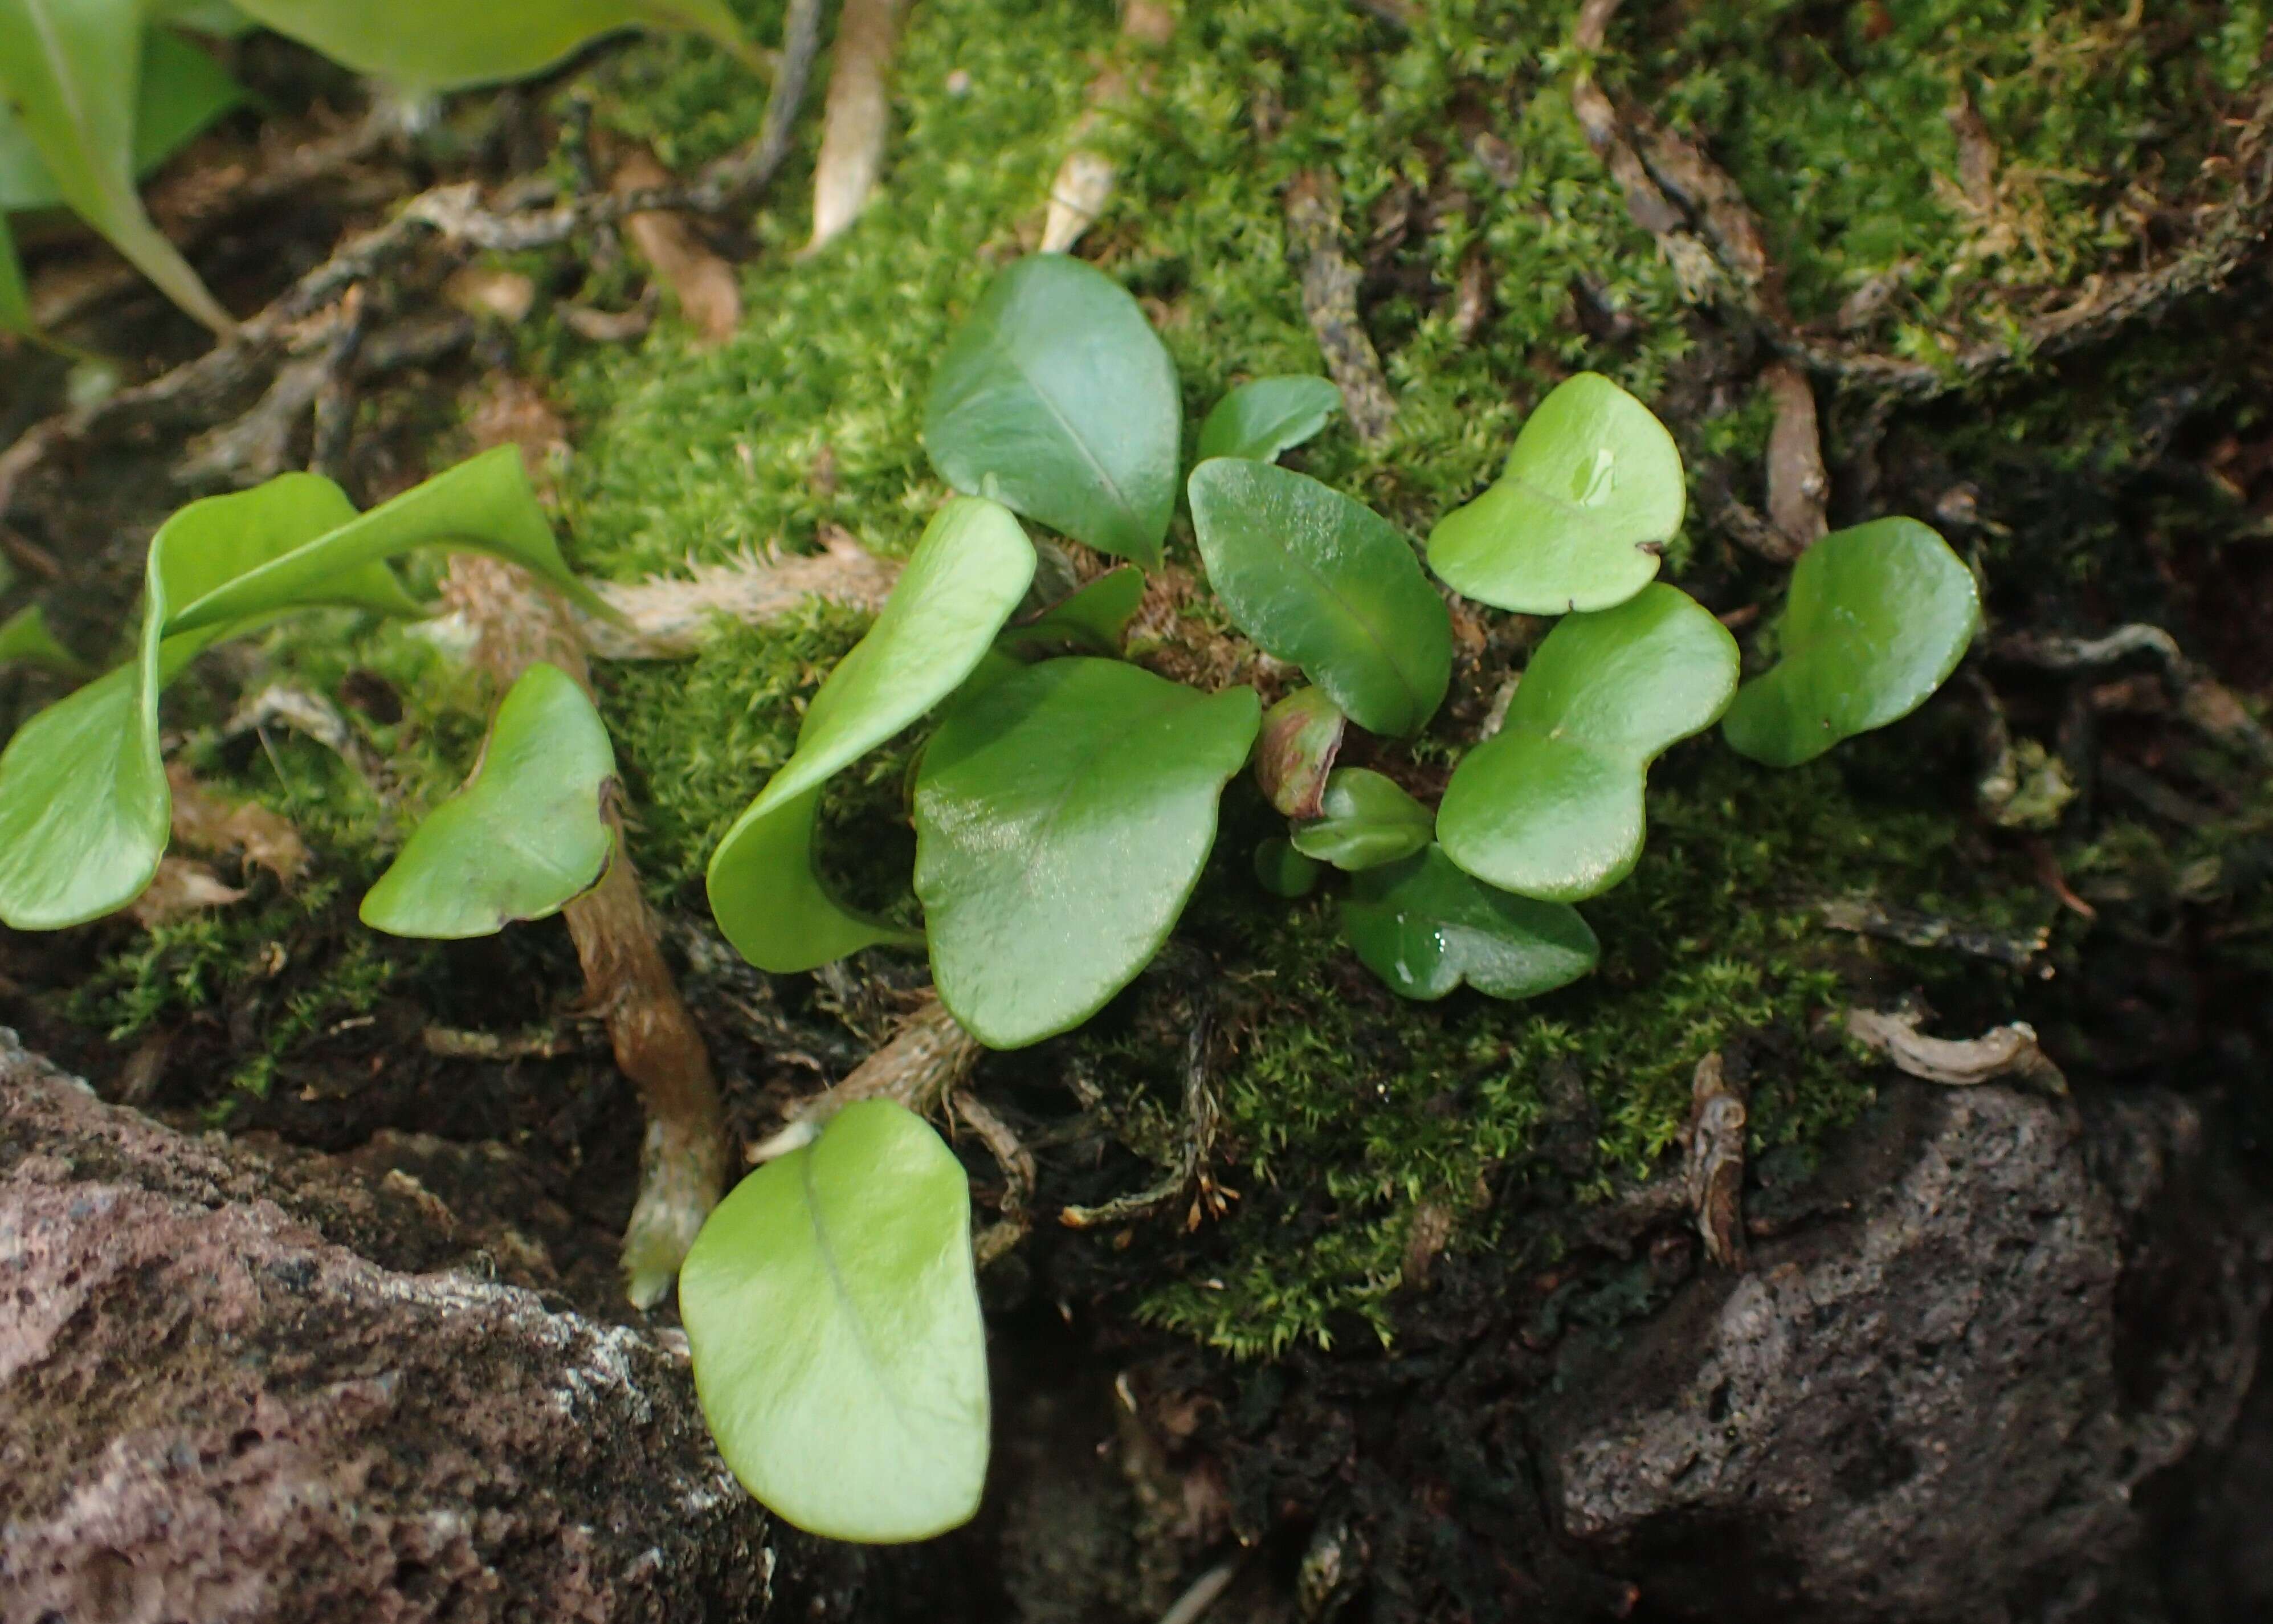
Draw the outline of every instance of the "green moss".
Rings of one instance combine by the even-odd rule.
[[[1437,1006],[1403,1004],[1373,983],[1339,940],[1330,899],[1280,912],[1226,873],[1197,903],[1189,929],[1217,944],[1234,994],[1239,1046],[1217,1079],[1234,1162],[1219,1171],[1243,1197],[1191,1274],[1150,1295],[1147,1317],[1246,1355],[1276,1352],[1300,1337],[1326,1341],[1349,1315],[1387,1336],[1386,1294],[1398,1283],[1414,1214],[1426,1203],[1456,1216],[1455,1245],[1518,1244],[1473,1217],[1507,1178],[1534,1175],[1544,1129],[1592,1134],[1591,1166],[1576,1187],[1600,1190],[1612,1174],[1654,1171],[1685,1125],[1696,1062],[1739,1036],[1767,1041],[1752,1102],[1756,1151],[1809,1141],[1850,1117],[1872,1097],[1870,1076],[1814,1025],[1846,1001],[1839,962],[1867,952],[1856,938],[1827,932],[1814,909],[1823,897],[1860,892],[1994,922],[2011,914],[2041,923],[2047,906],[2022,877],[1985,872],[1959,855],[1960,808],[1889,796],[1834,759],[1777,774],[1700,742],[1666,763],[1652,784],[1650,846],[1630,882],[1583,908],[1604,942],[1601,973],[1566,991],[1514,1006],[1462,993]],[[1894,970],[1934,981],[1954,966],[1895,954]]]

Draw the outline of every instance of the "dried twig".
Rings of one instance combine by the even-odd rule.
[[[2033,1028],[2022,1021],[2012,1023],[1967,1041],[1929,1038],[1919,1032],[1920,1013],[1909,1008],[1887,1011],[1849,1010],[1845,1019],[1849,1034],[1865,1046],[1884,1054],[1897,1069],[1913,1077],[1947,1086],[1974,1086],[2009,1076],[2066,1093],[2065,1075],[2041,1049]]]
[[[1943,949],[2017,967],[2028,967],[2050,943],[2049,926],[2027,932],[2007,930],[1878,903],[1872,898],[1857,897],[1830,899],[1820,905],[1821,919],[1829,929],[1881,938],[1923,949]]]
[[[184,849],[211,853],[237,850],[247,866],[266,868],[281,883],[291,884],[306,870],[311,854],[297,831],[289,820],[257,802],[227,803],[198,783],[186,765],[176,762],[167,769],[171,798],[171,836]]]
[[[1725,1267],[1743,1267],[1744,1234],[1741,1201],[1746,1160],[1748,1110],[1747,1091],[1742,1082],[1728,1078],[1722,1056],[1715,1050],[1699,1060],[1692,1079],[1692,1107],[1685,1135],[1684,1189],[1709,1260]]]
[[[831,1116],[859,1100],[888,1098],[921,1115],[928,1115],[964,1084],[975,1066],[982,1048],[956,1020],[934,993],[926,995],[922,1004],[902,1022],[891,1039],[837,1084],[799,1103],[783,1129],[746,1152],[746,1159],[754,1164],[771,1160],[812,1143]]]
[[[685,214],[677,211],[648,209],[629,214],[622,224],[638,253],[678,299],[682,313],[705,345],[715,346],[730,339],[740,324],[743,312],[739,281],[731,266],[703,243]],[[612,184],[619,194],[656,190],[668,184],[669,175],[649,154],[638,150],[626,154],[616,169]]]
[[[656,579],[634,583],[595,583],[596,592],[624,617],[620,623],[586,617],[581,624],[588,646],[596,658],[625,660],[677,658],[691,655],[713,634],[720,618],[762,625],[779,620],[812,598],[874,612],[881,608],[899,577],[901,563],[871,553],[843,529],[830,526],[821,531],[822,550],[813,554],[746,553],[725,564],[694,566],[687,580]]]
[[[904,0],[844,0],[835,36],[832,71],[826,98],[823,132],[814,169],[812,237],[804,252],[810,255],[850,227],[865,206],[880,171],[889,124],[888,81]]]
[[[574,1021],[508,1034],[429,1025],[421,1032],[421,1043],[426,1052],[437,1057],[500,1063],[528,1059],[553,1059],[589,1052],[605,1042],[604,1030],[589,1022]]]
[[[1827,532],[1830,482],[1823,460],[1815,397],[1804,375],[1787,363],[1774,363],[1763,372],[1762,380],[1775,404],[1775,415],[1767,452],[1767,474],[1768,514],[1795,558]]]
[[[1319,171],[1305,171],[1288,186],[1285,206],[1290,247],[1302,261],[1302,302],[1355,432],[1367,447],[1380,445],[1389,432],[1396,408],[1377,350],[1364,327],[1356,298],[1360,274],[1344,252],[1339,199],[1329,178]]]
[[[596,887],[569,903],[563,911],[585,975],[587,1009],[604,1020],[619,1067],[639,1086],[648,1118],[641,1160],[641,1185],[625,1237],[623,1260],[628,1295],[637,1306],[649,1307],[669,1289],[687,1249],[724,1190],[727,1161],[724,1123],[708,1053],[664,958],[612,807],[617,852]],[[494,559],[461,554],[453,559],[444,593],[479,635],[475,656],[502,689],[539,659],[552,663],[589,690],[584,650],[571,620],[556,598],[516,568]]]
[[[970,1089],[959,1089],[951,1101],[956,1115],[967,1123],[986,1145],[1003,1173],[1005,1182],[998,1221],[974,1237],[973,1248],[978,1264],[983,1267],[1007,1254],[1031,1229],[1030,1203],[1038,1178],[1035,1160],[1009,1124],[997,1116]]]
[[[1209,1079],[1208,1053],[1213,1029],[1212,1011],[1203,991],[1194,993],[1200,1002],[1188,1032],[1183,1062],[1184,1092],[1182,1153],[1175,1168],[1152,1186],[1093,1207],[1068,1206],[1060,1209],[1060,1222],[1069,1228],[1084,1229],[1134,1222],[1170,1207],[1189,1189],[1194,1197],[1187,1214],[1187,1228],[1197,1229],[1204,1213],[1221,1214],[1228,1194],[1215,1185],[1206,1170],[1221,1116]]]
[[[2135,655],[2147,655],[2157,665],[2184,719],[2208,736],[2235,748],[2261,763],[2273,763],[2273,735],[2250,714],[2237,696],[2188,657],[2164,628],[2133,622],[2093,639],[2027,631],[1999,637],[1989,647],[1992,659],[2054,672],[2082,671],[2113,665]]]

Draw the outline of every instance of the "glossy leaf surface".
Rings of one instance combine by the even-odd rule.
[[[1411,999],[1441,999],[1464,982],[1488,996],[1510,1000],[1526,999],[1571,983],[1593,971],[1599,959],[1599,942],[1583,918],[1566,905],[1512,895],[1473,879],[1434,846],[1393,867],[1373,869],[1359,876],[1341,905],[1342,930],[1361,959],[1396,992]]]
[[[133,174],[147,175],[214,121],[244,101],[244,92],[211,55],[161,27],[145,32],[139,88],[131,129]],[[28,132],[4,104],[0,104],[0,212],[51,207],[65,200]]]
[[[1907,517],[1889,517],[1823,537],[1801,556],[1793,568],[1788,601],[1780,626],[1780,658],[1774,668],[1744,686],[1725,718],[1722,732],[1732,749],[1770,765],[1793,766],[1812,759],[1849,737],[1890,724],[1922,705],[1958,665],[1982,622],[1977,585],[1970,570],[1933,529]]]
[[[1255,781],[1274,809],[1293,819],[1310,819],[1323,816],[1322,800],[1347,730],[1347,718],[1322,688],[1307,688],[1295,690],[1272,706],[1264,715],[1254,756]]]
[[[1290,842],[1283,837],[1271,837],[1257,844],[1251,861],[1257,882],[1272,894],[1288,899],[1299,899],[1314,891],[1324,872],[1324,865],[1295,851]]]
[[[1527,896],[1568,902],[1597,894],[1625,878],[1640,853],[1644,834],[1643,795],[1647,765],[1670,744],[1708,728],[1727,706],[1737,683],[1738,655],[1732,636],[1707,610],[1671,585],[1653,583],[1617,608],[1565,618],[1544,638],[1514,692],[1501,733],[1472,750],[1456,771],[1439,808],[1437,838],[1452,862],[1488,883]]]
[[[1316,436],[1342,406],[1339,390],[1328,378],[1296,375],[1258,379],[1228,391],[1204,419],[1200,432],[1197,456],[1200,462],[1220,456],[1267,462]]]
[[[990,1445],[988,1372],[971,1248],[969,1181],[956,1157],[920,1118],[887,1100],[851,1103],[831,1119],[815,1143],[768,1162],[740,1182],[713,1211],[683,1263],[678,1287],[697,1395],[722,1455],[744,1485],[778,1516],[812,1533],[850,1541],[898,1542],[930,1538],[967,1521],[979,1505]]]
[[[1150,566],[1157,566],[1176,497],[1182,410],[1173,365],[1136,303],[1117,282],[1082,261],[1054,253],[1031,256],[1001,271],[957,331],[938,364],[926,408],[923,439],[933,464],[949,485],[967,493],[988,496],[1090,546]]]
[[[165,850],[171,807],[158,744],[160,690],[200,650],[289,608],[338,604],[394,615],[417,611],[386,561],[424,545],[444,545],[493,553],[526,567],[559,589],[589,596],[566,568],[511,447],[500,447],[361,515],[335,484],[314,475],[288,474],[250,491],[191,502],[166,523],[150,545],[139,658],[34,718],[0,755],[0,920],[19,929],[54,929],[86,921],[127,905],[147,883]]]
[[[149,219],[136,192],[136,117],[141,96],[143,0],[0,0],[0,90],[34,148],[56,193],[182,308],[215,331],[228,331],[233,323],[189,265]]]
[[[1254,691],[1239,687],[1210,696],[1121,662],[1078,658],[1052,661],[1006,678],[950,712],[928,747],[916,787],[917,892],[926,909],[935,983],[948,1008],[971,1034],[994,1049],[1018,1048],[1079,1025],[1129,981],[1152,959],[1182,913],[1215,838],[1219,792],[1245,761],[1260,718]]]
[[[931,522],[874,624],[825,680],[807,708],[795,751],[723,838],[708,868],[708,891],[714,914],[728,939],[753,965],[776,974],[808,970],[881,941],[913,939],[909,934],[844,907],[829,896],[813,867],[812,833],[821,789],[835,773],[914,722],[964,684],[993,650],[994,639],[1024,596],[1035,569],[1035,552],[1015,518],[996,502],[960,497],[949,502]]]
[[[1506,610],[1545,615],[1606,608],[1629,600],[1657,575],[1662,546],[1680,528],[1686,499],[1681,460],[1669,433],[1644,404],[1605,377],[1581,372],[1557,386],[1524,424],[1499,480],[1478,498],[1439,521],[1428,542],[1428,563],[1444,582],[1467,597]]]
[[[1367,769],[1351,768],[1336,770],[1328,779],[1318,819],[1296,825],[1290,837],[1296,852],[1348,871],[1369,869],[1407,858],[1428,845],[1433,836],[1435,819],[1431,812],[1387,777]]]
[[[1447,611],[1399,532],[1363,505],[1309,477],[1259,462],[1223,458],[1199,465],[1189,482],[1194,525],[1211,583],[1233,620],[1268,653],[1298,665],[1360,727],[1399,738],[1417,732],[1441,703],[1450,679],[1450,623]]]
[[[551,66],[587,42],[609,33],[636,27],[688,30],[705,35],[760,72],[763,61],[744,36],[724,0],[489,0],[478,4],[435,0],[236,0],[239,8],[271,28],[301,41],[339,63],[408,90],[429,92],[522,78]]]
[[[511,922],[548,917],[599,882],[614,852],[615,838],[604,810],[617,770],[606,727],[583,690],[559,667],[542,662],[530,665],[500,703],[472,780],[424,819],[362,904],[359,917],[371,928],[408,938],[458,939],[494,933]]]

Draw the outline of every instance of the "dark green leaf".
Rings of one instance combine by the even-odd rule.
[[[1006,629],[998,641],[999,646],[1026,659],[1073,652],[1116,657],[1121,650],[1128,624],[1140,606],[1145,588],[1144,574],[1131,566],[1110,571],[1081,587],[1029,622]]]
[[[1663,545],[1680,528],[1686,494],[1681,461],[1669,433],[1645,405],[1604,377],[1581,372],[1560,384],[1533,413],[1518,437],[1500,479],[1480,497],[1441,520],[1429,539],[1429,563],[1439,576],[1466,597],[1510,611],[1545,615],[1607,608],[1630,599],[1656,575]]]
[[[1732,749],[1770,765],[1792,766],[1809,761],[1849,737],[1897,721],[1924,703],[1957,666],[1982,622],[1978,592],[1972,573],[1933,529],[1909,518],[1890,516],[1819,539],[1796,563],[1780,630],[1781,658],[1773,669],[1744,687],[1729,710],[1722,731]]]
[[[491,0],[471,5],[448,0],[236,0],[240,8],[269,27],[301,41],[347,66],[411,91],[430,92],[524,78],[552,66],[596,37],[629,28],[684,29],[703,34],[761,75],[768,72],[764,60],[744,35],[724,0]]]
[[[424,821],[361,905],[360,918],[369,927],[400,936],[452,940],[492,934],[512,922],[548,917],[598,883],[615,849],[615,836],[604,810],[617,771],[607,730],[582,689],[559,667],[541,661],[528,669],[500,703],[473,779]]]
[[[1295,826],[1290,838],[1296,852],[1347,871],[1369,869],[1403,860],[1429,844],[1436,821],[1429,810],[1388,778],[1367,769],[1347,768],[1332,771],[1322,799],[1321,816]]]
[[[1615,609],[1567,617],[1542,643],[1512,695],[1502,732],[1471,752],[1456,771],[1438,811],[1438,839],[1452,862],[1489,884],[1531,897],[1569,902],[1596,894],[1624,879],[1639,855],[1644,838],[1643,793],[1647,765],[1669,745],[1710,726],[1729,703],[1739,673],[1737,647],[1726,628],[1692,599],[1671,586],[1654,583]]]
[[[1322,816],[1322,797],[1345,735],[1347,718],[1321,688],[1305,688],[1288,695],[1264,712],[1254,757],[1254,772],[1257,785],[1273,808],[1291,819],[1312,819]]]
[[[935,984],[949,1011],[979,1041],[997,1049],[1018,1048],[1079,1025],[1149,963],[1182,911],[1214,840],[1220,789],[1244,763],[1257,728],[1259,703],[1244,687],[1207,695],[1118,661],[1077,658],[1048,662],[1006,678],[949,713],[926,752],[916,790],[917,892],[926,908]]]
[[[228,331],[234,324],[180,254],[150,221],[135,190],[135,117],[141,92],[143,0],[0,0],[0,86],[61,197],[183,309],[217,331]]]
[[[1357,725],[1386,736],[1401,737],[1419,730],[1441,703],[1450,679],[1449,614],[1401,535],[1363,505],[1304,475],[1253,461],[1225,459],[1202,463],[1191,475],[1189,494],[1196,531],[1211,583],[1235,623],[1269,653],[1298,665]]]
[[[1434,846],[1396,866],[1360,875],[1340,908],[1344,934],[1364,963],[1402,996],[1425,1000],[1442,998],[1465,981],[1487,996],[1511,1000],[1528,998],[1571,983],[1592,972],[1599,959],[1599,942],[1582,917],[1566,905],[1519,897],[1483,884],[1464,873]]]
[[[1317,434],[1342,406],[1339,391],[1331,380],[1321,377],[1296,375],[1260,379],[1237,387],[1224,396],[1204,421],[1197,445],[1198,462],[1221,457],[1250,459],[1267,462]]]
[[[1287,899],[1297,899],[1309,894],[1316,887],[1325,866],[1295,851],[1287,838],[1273,836],[1257,844],[1252,859],[1256,877],[1266,891]]]
[[[1035,568],[1035,551],[1014,517],[999,505],[979,498],[949,500],[928,526],[874,625],[830,674],[807,709],[795,751],[724,838],[709,866],[708,890],[715,917],[730,941],[754,966],[777,974],[812,969],[866,946],[886,941],[913,942],[910,934],[845,908],[829,895],[813,868],[811,836],[821,788],[835,773],[911,725],[964,684],[992,651],[995,636],[1024,595]]]
[[[696,1392],[721,1454],[741,1483],[774,1513],[806,1531],[837,1539],[894,1543],[930,1538],[968,1521],[980,1503],[990,1444],[987,1359],[971,1251],[969,1182],[957,1159],[920,1118],[887,1100],[865,1100],[844,1108],[813,1144],[769,1162],[739,1184],[712,1213],[685,1260],[678,1287]]]
[[[968,493],[992,496],[1016,510],[1102,551],[1155,567],[1174,506],[1181,432],[1180,402],[1173,364],[1134,299],[1108,276],[1064,254],[1031,256],[1001,272],[951,341],[934,375],[922,436],[934,465],[951,485]]]

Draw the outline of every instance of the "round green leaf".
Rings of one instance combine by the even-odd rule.
[[[1270,893],[1290,900],[1309,895],[1317,886],[1324,865],[1295,851],[1290,842],[1283,837],[1271,837],[1257,844],[1251,859],[1257,882]]]
[[[1308,476],[1251,460],[1221,459],[1200,464],[1189,481],[1194,525],[1211,583],[1235,623],[1270,654],[1298,665],[1359,726],[1388,737],[1416,733],[1443,700],[1450,676],[1450,622],[1446,609],[1399,532],[1365,506]]]
[[[773,1512],[800,1529],[831,1538],[885,1543],[927,1538],[968,1521],[980,1502],[990,1443],[988,1371],[971,1249],[969,1182],[957,1160],[923,1120],[888,1100],[865,1100],[844,1108],[813,1144],[768,1162],[737,1185],[712,1212],[682,1265],[678,1292],[698,1397],[723,1457],[742,1484]]]
[[[1047,662],[1004,679],[950,712],[926,749],[915,793],[916,891],[926,909],[935,985],[951,1013],[979,1041],[995,1049],[1018,1048],[1079,1025],[1147,965],[1182,912],[1214,840],[1220,789],[1244,763],[1259,722],[1259,703],[1250,688],[1204,695],[1121,662],[1077,658]]]
[[[1599,942],[1583,918],[1567,905],[1519,897],[1486,885],[1465,874],[1435,846],[1393,867],[1374,869],[1357,877],[1340,910],[1342,930],[1362,960],[1394,990],[1409,998],[1431,1001],[1446,996],[1464,981],[1487,996],[1511,1000],[1527,999],[1568,984],[1591,973],[1599,959]]]
[[[1219,401],[1203,423],[1197,448],[1198,462],[1226,456],[1272,462],[1280,454],[1313,438],[1343,405],[1339,389],[1328,378],[1300,375],[1257,379],[1233,389]]]
[[[529,666],[500,703],[473,779],[423,822],[361,905],[360,919],[372,929],[405,937],[458,939],[494,933],[510,922],[548,917],[598,883],[614,851],[615,836],[604,816],[604,803],[617,772],[606,727],[583,690],[559,667],[541,662]]]
[[[706,884],[715,917],[730,941],[753,965],[776,974],[808,970],[881,941],[914,941],[907,933],[847,909],[829,895],[813,868],[812,835],[821,789],[836,772],[908,726],[962,685],[993,650],[994,639],[1023,598],[1035,570],[1035,551],[1014,516],[992,500],[957,497],[945,505],[927,527],[874,626],[830,674],[808,706],[795,751],[729,831],[711,859]]]
[[[1624,879],[1639,856],[1644,835],[1643,793],[1647,765],[1670,744],[1709,727],[1729,704],[1738,677],[1738,651],[1728,630],[1685,593],[1664,583],[1654,583],[1614,609],[1567,617],[1542,642],[1514,692],[1502,732],[1471,752],[1456,771],[1439,808],[1437,838],[1454,864],[1490,884],[1530,897],[1570,902],[1599,893]]]
[[[1680,456],[1668,431],[1640,401],[1598,373],[1579,373],[1557,387],[1525,423],[1499,480],[1479,498],[1441,519],[1428,541],[1429,564],[1444,581],[1470,598],[1506,610],[1543,615],[1608,608],[1632,598],[1658,571],[1663,545],[1680,529],[1686,490]]]
[[[473,5],[443,0],[236,0],[240,9],[271,28],[301,41],[339,63],[408,90],[431,92],[525,78],[553,64],[594,38],[628,27],[686,29],[704,34],[761,74],[764,62],[742,34],[724,0],[490,0]]]
[[[1347,718],[1322,688],[1304,688],[1287,695],[1264,712],[1254,756],[1256,782],[1274,808],[1292,819],[1312,819],[1323,816],[1323,796],[1346,732]]]
[[[1729,747],[1766,764],[1789,767],[1809,761],[1849,737],[1887,725],[1923,705],[1957,666],[1982,622],[1978,590],[1973,574],[1934,530],[1908,517],[1887,517],[1818,540],[1795,564],[1781,628],[1781,658],[1774,668],[1741,688],[1722,726]]]
[[[1180,451],[1181,407],[1174,365],[1134,299],[1111,277],[1067,255],[1049,252],[1023,259],[1000,273],[950,342],[936,369],[922,437],[933,464],[949,485],[967,493],[987,496],[1103,552],[1155,567],[1174,509]]]
[[[1406,859],[1427,846],[1433,836],[1435,820],[1429,809],[1382,774],[1366,769],[1352,768],[1334,771],[1327,781],[1318,819],[1295,825],[1290,838],[1296,852],[1347,871],[1369,869]]]

